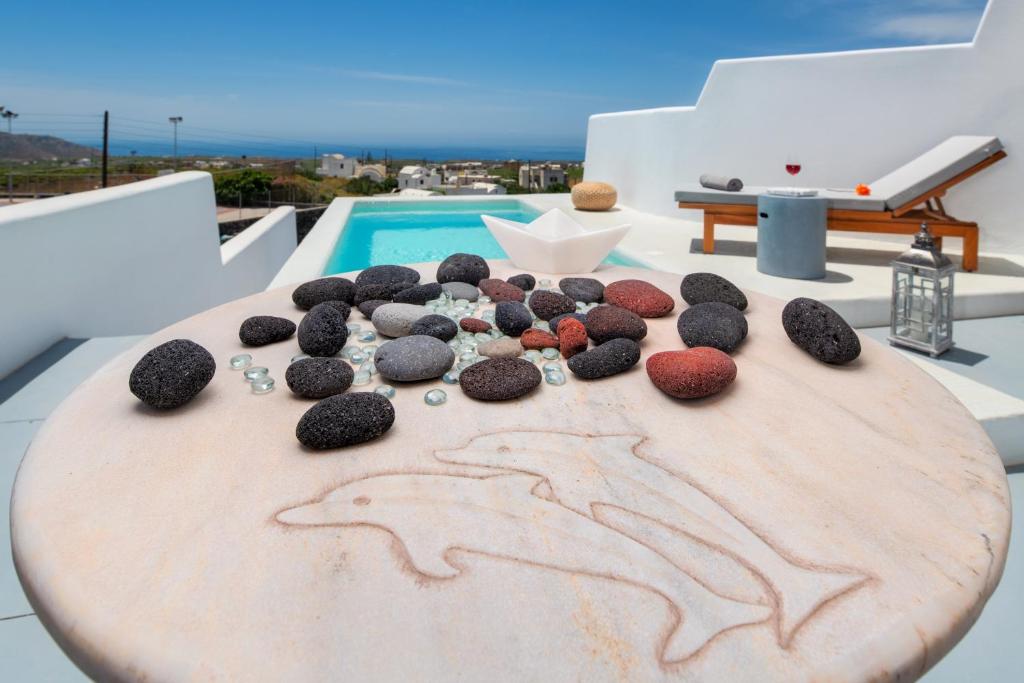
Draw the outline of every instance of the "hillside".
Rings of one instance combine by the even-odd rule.
[[[0,136],[0,159],[24,161],[32,161],[56,159],[77,159],[91,156],[98,153],[98,150],[85,146],[73,143],[57,137],[45,135],[13,134],[2,132]]]

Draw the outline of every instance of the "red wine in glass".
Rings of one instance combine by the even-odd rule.
[[[786,162],[785,169],[790,175],[795,176],[801,171],[802,165],[798,161],[790,160]]]

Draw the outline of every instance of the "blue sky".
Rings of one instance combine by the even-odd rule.
[[[178,1],[173,3],[95,2],[6,3],[0,24],[0,104],[25,114],[14,125],[23,132],[91,133],[96,124],[87,118],[109,108],[121,135],[158,136],[169,115],[183,115],[187,126],[292,139],[365,144],[486,145],[505,143],[582,146],[590,113],[694,103],[715,59],[963,41],[973,37],[985,0],[852,0],[694,1],[690,0],[457,2],[262,2],[231,3]]]

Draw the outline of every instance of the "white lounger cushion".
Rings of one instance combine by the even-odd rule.
[[[818,195],[829,199],[829,208],[874,211],[892,210],[938,186],[1001,150],[1003,144],[994,136],[954,136],[900,168],[870,184],[872,192],[871,196],[859,196],[850,191],[820,190]],[[769,188],[760,186],[745,186],[741,192],[730,192],[708,189],[694,183],[675,193],[676,202],[715,204],[743,204],[756,205],[758,196]]]
[[[891,210],[898,208],[917,197],[946,182],[1003,149],[1002,145],[998,138],[990,136],[953,136],[910,162],[870,184],[873,194],[886,199],[887,208]]]

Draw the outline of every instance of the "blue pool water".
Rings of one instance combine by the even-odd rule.
[[[541,213],[515,200],[477,201],[458,201],[428,200],[421,202],[356,202],[324,271],[325,275],[358,270],[374,265],[410,263],[442,260],[453,252],[473,253],[488,258],[503,258],[507,256],[485,227],[480,216],[486,214],[520,222],[530,222]],[[634,266],[641,265],[613,251],[605,263]]]

